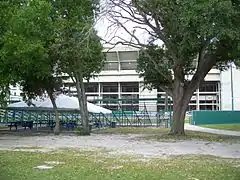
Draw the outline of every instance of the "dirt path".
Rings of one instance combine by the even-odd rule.
[[[78,148],[82,149],[105,148],[109,149],[111,153],[122,153],[131,154],[154,157],[155,156],[177,155],[196,154],[213,155],[221,157],[232,158],[240,158],[240,144],[219,143],[215,142],[210,142],[194,140],[188,140],[173,142],[160,142],[152,141],[136,140],[137,135],[111,135],[93,134],[92,136],[84,137],[77,136],[73,135],[65,135],[55,136],[51,135],[43,136],[30,136],[26,137],[14,136],[8,135],[0,137],[0,149],[6,149],[19,147],[34,146],[53,149],[56,148]]]

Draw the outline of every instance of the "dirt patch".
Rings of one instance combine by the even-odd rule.
[[[239,143],[215,142],[211,142],[196,140],[184,140],[173,142],[162,142],[142,140],[137,140],[136,138],[143,135],[134,135],[130,134],[124,135],[115,134],[111,135],[105,134],[94,134],[90,136],[84,136],[84,137],[72,135],[63,135],[65,134],[57,136],[50,135],[40,136],[29,136],[25,137],[21,136],[14,136],[8,135],[0,137],[0,149],[11,149],[18,148],[17,150],[22,147],[41,147],[37,150],[45,151],[43,150],[50,150],[61,148],[67,148],[90,149],[103,148],[109,150],[109,154],[118,154],[139,155],[143,157],[154,157],[176,155],[187,155],[191,154],[196,155],[210,155],[222,157],[227,158],[240,158],[240,145]],[[24,148],[21,150],[28,151],[34,151],[35,148],[31,150]]]

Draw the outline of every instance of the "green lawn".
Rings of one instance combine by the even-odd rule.
[[[216,129],[229,130],[240,131],[240,123],[236,124],[214,124],[200,125],[202,127],[212,128]]]
[[[179,156],[146,160],[139,157],[121,156],[119,155],[111,156],[104,151],[86,152],[74,150],[64,150],[57,153],[44,153],[0,151],[0,179],[3,180],[66,180],[141,180],[208,180],[238,180],[240,173],[240,167],[239,169],[240,160],[232,159],[232,160],[206,156]],[[39,170],[33,169],[33,167],[44,164],[45,161],[57,161],[64,162],[64,164],[56,165],[53,169],[47,170]]]

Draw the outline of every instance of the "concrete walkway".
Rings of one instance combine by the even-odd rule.
[[[240,137],[240,133],[239,131],[223,130],[208,128],[206,128],[198,126],[193,125],[186,123],[185,126],[185,130],[191,130],[196,131],[209,133],[223,135],[238,136]]]

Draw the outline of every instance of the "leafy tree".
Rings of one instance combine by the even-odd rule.
[[[3,45],[3,39],[2,41],[3,36],[7,29],[7,23],[12,16],[15,11],[16,8],[15,8],[14,4],[12,4],[8,1],[0,1],[0,10],[1,8],[0,15],[0,50],[2,49]],[[9,99],[9,86],[12,81],[11,80],[11,76],[8,75],[8,73],[3,71],[2,64],[2,58],[0,54],[0,107],[4,107],[8,104],[6,104]]]
[[[39,95],[46,90],[52,102],[55,115],[56,126],[54,130],[55,134],[59,134],[59,120],[57,108],[53,94],[54,90],[58,89],[60,81],[53,76],[54,70],[54,66],[56,66],[56,59],[52,55],[50,48],[51,45],[54,41],[54,24],[51,18],[53,11],[51,3],[43,0],[33,0],[23,4],[23,3],[18,8],[15,14],[9,19],[8,28],[3,37],[3,46],[1,50],[2,63],[3,71],[12,77],[15,81],[20,83],[23,87],[24,92],[31,98],[33,96]]]
[[[184,134],[184,120],[187,107],[194,92],[204,80],[205,77],[214,66],[221,69],[226,66],[229,62],[239,59],[240,53],[240,10],[238,1],[224,0],[210,0],[206,1],[192,0],[176,0],[172,1],[166,0],[134,0],[130,1],[116,0],[109,0],[109,18],[112,23],[111,26],[115,25],[125,31],[131,36],[130,40],[115,36],[115,42],[138,47],[141,49],[138,61],[138,71],[143,78],[147,88],[161,88],[167,92],[173,99],[173,120],[170,133],[179,135]],[[139,31],[148,33],[149,37],[148,42],[143,42],[137,34]],[[130,22],[133,29],[128,29],[125,22]],[[186,79],[187,75],[192,75],[192,79]]]
[[[81,131],[81,135],[90,135],[90,130],[88,117],[87,102],[85,94],[84,85],[83,81],[86,79],[88,80],[101,70],[103,63],[104,58],[102,52],[102,46],[96,32],[93,27],[94,19],[94,12],[97,8],[97,4],[93,1],[85,0],[80,1],[74,0],[70,2],[61,1],[57,1],[53,2],[54,6],[56,9],[57,15],[55,20],[58,24],[58,30],[56,33],[58,37],[55,44],[52,47],[53,51],[58,60],[58,68],[60,71],[68,74],[76,85],[78,97],[83,128]]]

